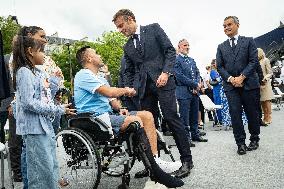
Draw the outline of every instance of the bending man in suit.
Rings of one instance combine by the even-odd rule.
[[[228,100],[230,113],[232,121],[234,137],[238,148],[237,153],[240,155],[246,154],[246,151],[256,150],[259,146],[259,137],[260,131],[259,114],[258,109],[260,97],[259,86],[260,86],[257,71],[258,62],[256,45],[253,39],[249,37],[239,36],[238,32],[239,24],[239,19],[235,16],[229,16],[224,19],[224,32],[229,38],[218,46],[216,58],[217,60],[217,69],[224,81],[223,86]],[[242,106],[247,116],[248,122],[248,127],[250,135],[250,143],[248,148],[245,143],[246,135],[241,117],[242,115]]]
[[[173,72],[173,66],[175,62],[176,53],[174,48],[166,34],[160,26],[156,23],[145,26],[141,26],[137,24],[133,13],[127,9],[121,9],[113,16],[113,21],[119,31],[124,35],[129,38],[124,47],[124,52],[126,63],[125,74],[126,80],[126,86],[130,87],[134,87],[138,94],[140,101],[141,109],[150,111],[156,119],[158,115],[158,100],[159,102],[162,113],[172,132],[181,156],[182,165],[179,170],[175,171],[173,174],[177,177],[182,178],[188,176],[192,167],[193,167],[192,158],[188,139],[186,136],[182,122],[177,113],[177,108],[175,92],[175,82],[173,77],[171,76]]]

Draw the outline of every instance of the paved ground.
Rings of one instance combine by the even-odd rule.
[[[273,111],[273,123],[267,127],[261,127],[261,136],[260,146],[258,150],[252,152],[248,152],[246,155],[240,156],[236,153],[237,148],[234,142],[232,131],[213,131],[211,122],[207,122],[205,128],[209,142],[207,143],[197,143],[195,148],[192,148],[193,161],[195,166],[190,176],[184,179],[185,184],[181,189],[186,189],[190,188],[195,189],[284,189],[284,109],[283,106],[281,111]],[[164,188],[166,187],[156,185],[152,182],[147,182],[148,178],[140,179],[133,179],[134,173],[142,168],[141,163],[136,163],[131,172],[131,182],[130,187],[134,189],[153,188]],[[119,178],[114,178],[103,174],[99,188],[100,189],[113,189],[121,182]],[[172,151],[175,158],[178,159],[178,153],[176,147],[172,147]],[[169,144],[175,143],[171,137],[165,137]],[[166,154],[161,157],[165,160],[170,160]],[[21,188],[21,183],[16,183],[16,188]],[[5,181],[8,182],[7,175],[5,171]],[[249,143],[248,138],[246,143]]]

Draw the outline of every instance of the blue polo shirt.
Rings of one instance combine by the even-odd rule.
[[[82,69],[75,75],[74,82],[74,97],[76,108],[78,113],[82,113],[86,112],[95,113],[96,116],[108,112],[112,112],[111,106],[110,106],[108,98],[96,92],[96,90],[100,87],[104,85],[109,86],[107,80],[103,77],[93,73],[93,72],[88,69]]]

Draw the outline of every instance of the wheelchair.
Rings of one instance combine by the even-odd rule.
[[[115,177],[122,177],[122,184],[117,187],[121,189],[129,188],[130,176],[129,172],[133,166],[136,159],[141,160],[141,154],[143,154],[139,148],[134,145],[135,141],[133,138],[134,129],[140,127],[139,122],[134,122],[130,124],[127,130],[117,136],[114,136],[111,128],[97,117],[93,117],[90,113],[82,113],[73,117],[68,120],[68,127],[60,131],[56,136],[57,146],[56,150],[59,168],[59,175],[69,183],[68,188],[74,188],[78,189],[83,188],[91,188],[96,189],[100,182],[101,177],[103,173]],[[158,148],[164,150],[165,154],[169,154],[172,160],[175,161],[161,134],[157,130],[158,142]]]

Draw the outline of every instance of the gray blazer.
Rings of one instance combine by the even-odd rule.
[[[253,38],[241,36],[239,36],[237,44],[234,51],[233,50],[230,45],[229,40],[224,41],[223,43],[218,46],[216,58],[217,66],[218,71],[224,81],[223,82],[224,90],[227,91],[234,89],[233,85],[227,81],[230,76],[234,77],[243,74],[246,78],[244,81],[244,86],[243,86],[245,90],[250,90],[255,89],[260,87],[259,80],[257,72],[258,60],[257,53],[257,49]]]
[[[132,37],[130,37],[124,47],[124,51],[126,63],[125,72],[125,85],[127,86],[134,87],[138,93],[140,98],[143,98],[145,91],[147,77],[150,77],[155,84],[159,76],[162,72],[169,73],[173,73],[173,66],[175,62],[176,52],[168,37],[162,28],[156,23],[140,27],[140,39],[142,46],[142,54],[139,54],[134,45]],[[175,82],[173,77],[169,77],[168,84],[161,88],[161,90],[166,90],[175,89]]]

